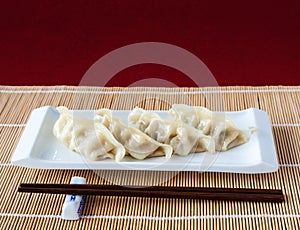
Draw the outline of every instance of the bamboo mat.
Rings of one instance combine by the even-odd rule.
[[[300,225],[300,187],[299,183],[300,161],[300,121],[300,87],[285,87],[281,86],[263,87],[182,88],[100,88],[61,86],[49,87],[16,87],[0,86],[0,166],[1,184],[0,229],[212,229],[297,229]],[[142,198],[88,196],[85,205],[81,219],[77,221],[66,221],[59,218],[65,195],[33,194],[17,194],[17,188],[20,183],[69,183],[71,177],[76,175],[86,177],[88,183],[102,184],[110,183],[92,171],[82,170],[47,170],[29,169],[10,165],[10,160],[32,110],[39,107],[47,105],[56,106],[63,105],[73,109],[92,109],[104,107],[114,109],[132,109],[136,104],[146,109],[168,109],[171,103],[186,103],[207,106],[208,108],[234,111],[254,107],[267,111],[270,117],[280,166],[279,171],[275,173],[251,175],[247,174],[182,172],[163,184],[181,186],[201,186],[282,189],[285,195],[286,202],[276,204],[243,202]],[[121,178],[117,183],[129,183],[132,178],[144,178],[142,172],[113,171],[109,172],[103,170],[102,174],[114,175],[113,178]],[[157,172],[156,177],[160,176],[161,172]]]

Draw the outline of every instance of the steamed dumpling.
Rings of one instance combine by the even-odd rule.
[[[169,144],[171,140],[176,134],[177,125],[175,122],[161,119],[159,115],[153,112],[146,111],[141,108],[137,107],[131,111],[131,112],[128,117],[128,121],[133,124],[138,129],[145,133],[157,141],[161,143]]]
[[[76,145],[74,136],[73,131],[74,124],[73,116],[72,116],[67,108],[60,106],[62,107],[57,107],[57,109],[60,114],[59,118],[56,122],[53,128],[53,132],[54,136],[71,150],[77,152],[77,145]]]
[[[243,130],[239,129],[235,123],[229,118],[227,117],[224,118],[224,115],[221,115],[221,117],[215,117],[213,122],[213,128],[211,132],[212,137],[215,139],[216,146],[216,150],[219,151],[227,151],[227,150],[245,143],[248,141],[250,136],[251,130]]]
[[[158,142],[153,139],[141,131],[133,127],[128,126],[122,122],[117,118],[112,116],[111,111],[107,109],[101,109],[100,111],[99,109],[95,118],[95,123],[99,122],[100,123],[105,125],[119,142],[124,146],[129,155],[137,159],[141,160],[147,157],[161,156],[165,156],[169,159],[171,156],[173,151],[171,146],[164,144]]]
[[[233,121],[228,117],[223,114],[219,113],[215,113],[203,107],[194,107],[186,105],[180,104],[174,104],[169,112],[170,116],[177,122],[182,122],[192,126],[200,130],[203,134],[210,135],[215,141],[215,145],[216,151],[225,151],[236,146],[246,143],[249,139],[249,132],[239,129]]]
[[[169,111],[169,115],[177,122],[182,122],[196,128],[200,130],[205,134],[210,134],[212,129],[214,119],[213,118],[213,114],[211,111],[204,107],[194,107],[183,104],[174,104],[170,110]]]
[[[176,131],[177,135],[171,139],[170,144],[173,148],[175,153],[179,155],[185,156],[189,154],[190,153],[198,153],[207,151],[211,153],[215,153],[215,146],[214,142],[210,136],[205,135],[201,132],[193,127],[183,124],[178,125],[178,126]]]
[[[160,119],[160,116],[157,114],[153,112],[149,112],[144,110],[144,109],[137,107],[135,107],[130,113],[127,120],[135,125],[135,127],[144,132],[147,128],[152,120],[156,120]]]
[[[169,144],[172,146],[174,153],[185,156],[191,153],[208,151],[213,153],[215,150],[214,143],[211,138],[193,127],[188,125],[181,122],[170,121],[161,119],[160,116],[153,112],[143,110],[143,109],[136,107],[129,115],[128,120],[132,123],[139,129],[157,141],[165,144]]]
[[[82,154],[92,160],[98,160],[106,158],[111,158],[117,161],[119,161],[123,159],[125,155],[125,149],[113,136],[105,126],[99,123],[94,123],[94,121],[85,119],[75,118],[72,115],[66,107],[58,107],[57,109],[61,115],[54,125],[53,132],[54,136],[64,144],[71,150]]]

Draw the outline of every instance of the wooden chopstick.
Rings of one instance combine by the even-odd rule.
[[[93,195],[140,197],[147,197],[170,198],[193,199],[216,200],[246,201],[269,202],[283,202],[284,198],[282,190],[272,189],[255,189],[233,188],[219,188],[197,187],[179,187],[157,186],[144,187],[134,186],[103,185],[79,184],[19,184],[18,192],[44,193],[61,194]]]

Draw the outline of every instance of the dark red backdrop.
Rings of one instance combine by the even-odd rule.
[[[157,1],[146,0],[134,1],[57,1],[40,1],[0,2],[0,84],[19,85],[49,85],[66,84],[77,85],[85,72],[95,61],[110,51],[128,44],[151,41],[170,43],[186,49],[199,57],[210,69],[220,85],[268,85],[273,84],[300,85],[300,1],[214,1],[210,0],[202,1],[177,1],[173,0]],[[180,72],[160,66],[152,65],[132,67],[117,74],[109,85],[125,85],[141,77],[160,77],[172,80],[182,86],[191,85]]]

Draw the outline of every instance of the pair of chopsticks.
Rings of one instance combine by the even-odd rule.
[[[130,186],[108,185],[77,184],[30,184],[22,183],[18,188],[18,192],[40,193],[63,194],[90,195],[113,196],[142,197],[167,198],[195,199],[208,200],[219,200],[242,201],[269,202],[283,202],[284,198],[282,190],[272,189],[255,189],[233,188],[186,187],[154,186],[146,187]]]

